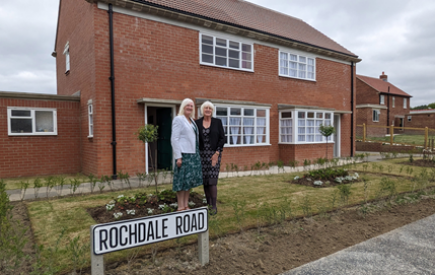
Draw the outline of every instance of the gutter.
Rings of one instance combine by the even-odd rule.
[[[114,55],[113,32],[113,13],[112,4],[109,4],[109,8],[108,12],[109,16],[109,25],[110,59],[110,75],[109,79],[111,83],[111,100],[112,122],[112,140],[111,144],[112,146],[113,168],[113,172],[112,179],[117,179],[117,172],[116,149],[116,144],[117,146],[116,137],[116,130],[115,107],[115,87],[114,64]]]

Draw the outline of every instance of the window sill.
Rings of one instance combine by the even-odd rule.
[[[316,82],[316,79],[309,79],[305,78],[293,77],[279,74],[279,77],[282,77],[290,79],[305,80],[305,81]]]
[[[70,70],[69,70],[65,72],[65,75],[69,75],[70,74]]]
[[[252,70],[239,68],[235,68],[222,66],[214,65],[215,64],[204,63],[200,62],[200,66],[201,65],[209,67],[213,67],[217,68],[233,70],[237,71],[248,72],[254,73],[254,72],[253,68]]]
[[[271,144],[269,143],[265,143],[261,144],[243,144],[231,145],[225,144],[224,147],[225,148],[243,147],[250,147],[267,146],[271,146]]]
[[[93,137],[93,135],[89,136],[87,136],[88,139],[92,139]]]
[[[45,132],[43,133],[9,133],[8,136],[56,136],[59,134],[55,133],[49,133]]]
[[[299,145],[316,144],[332,144],[336,142],[334,141],[328,141],[327,143],[325,142],[280,142],[277,144],[288,145]]]

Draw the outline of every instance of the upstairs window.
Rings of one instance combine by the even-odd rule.
[[[373,110],[373,122],[379,122],[380,112],[380,110]]]
[[[385,104],[385,96],[384,95],[380,95],[380,104],[383,105]]]
[[[412,118],[412,116],[407,116],[408,123],[409,122],[411,122]]]
[[[393,95],[392,100],[392,107],[395,108],[395,98]]]
[[[63,54],[65,55],[65,59],[66,69],[65,73],[68,73],[70,70],[70,63],[69,46],[69,42],[67,42],[67,44],[65,46]]]
[[[92,100],[89,100],[88,103],[88,118],[89,130],[89,134],[88,136],[89,138],[93,137],[93,107]]]
[[[279,52],[279,75],[282,76],[303,79],[311,80],[315,80],[315,59],[299,55],[283,52]]]
[[[21,135],[57,135],[57,114],[56,109],[35,108],[15,107],[8,107],[8,134],[20,136]]]
[[[269,142],[269,109],[256,107],[240,106],[227,106],[217,104],[215,110],[215,117],[221,120],[223,125],[226,137],[226,146],[238,146],[267,145]]]
[[[407,98],[404,98],[403,101],[403,108],[406,109],[407,109]]]
[[[200,37],[201,42],[200,55],[201,64],[228,68],[249,71],[253,71],[253,46],[250,44],[243,43],[236,41],[201,34]]]

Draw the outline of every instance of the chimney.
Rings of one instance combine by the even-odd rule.
[[[381,76],[380,74],[380,79],[386,82],[388,82],[388,76],[384,74],[384,73],[383,71]]]

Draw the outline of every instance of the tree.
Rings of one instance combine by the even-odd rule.
[[[145,125],[140,127],[136,133],[137,138],[145,144],[146,142],[148,145],[148,151],[151,152],[150,143],[157,141],[158,137],[158,126],[155,126],[151,124],[147,124]],[[151,166],[153,170],[154,178],[156,189],[156,193],[158,192],[157,189],[157,168],[154,164],[154,162],[152,158],[152,154],[150,153],[151,162]]]
[[[328,140],[329,136],[330,136],[335,133],[335,128],[333,126],[329,125],[320,125],[319,127],[319,131],[326,139],[326,159],[328,159]]]

